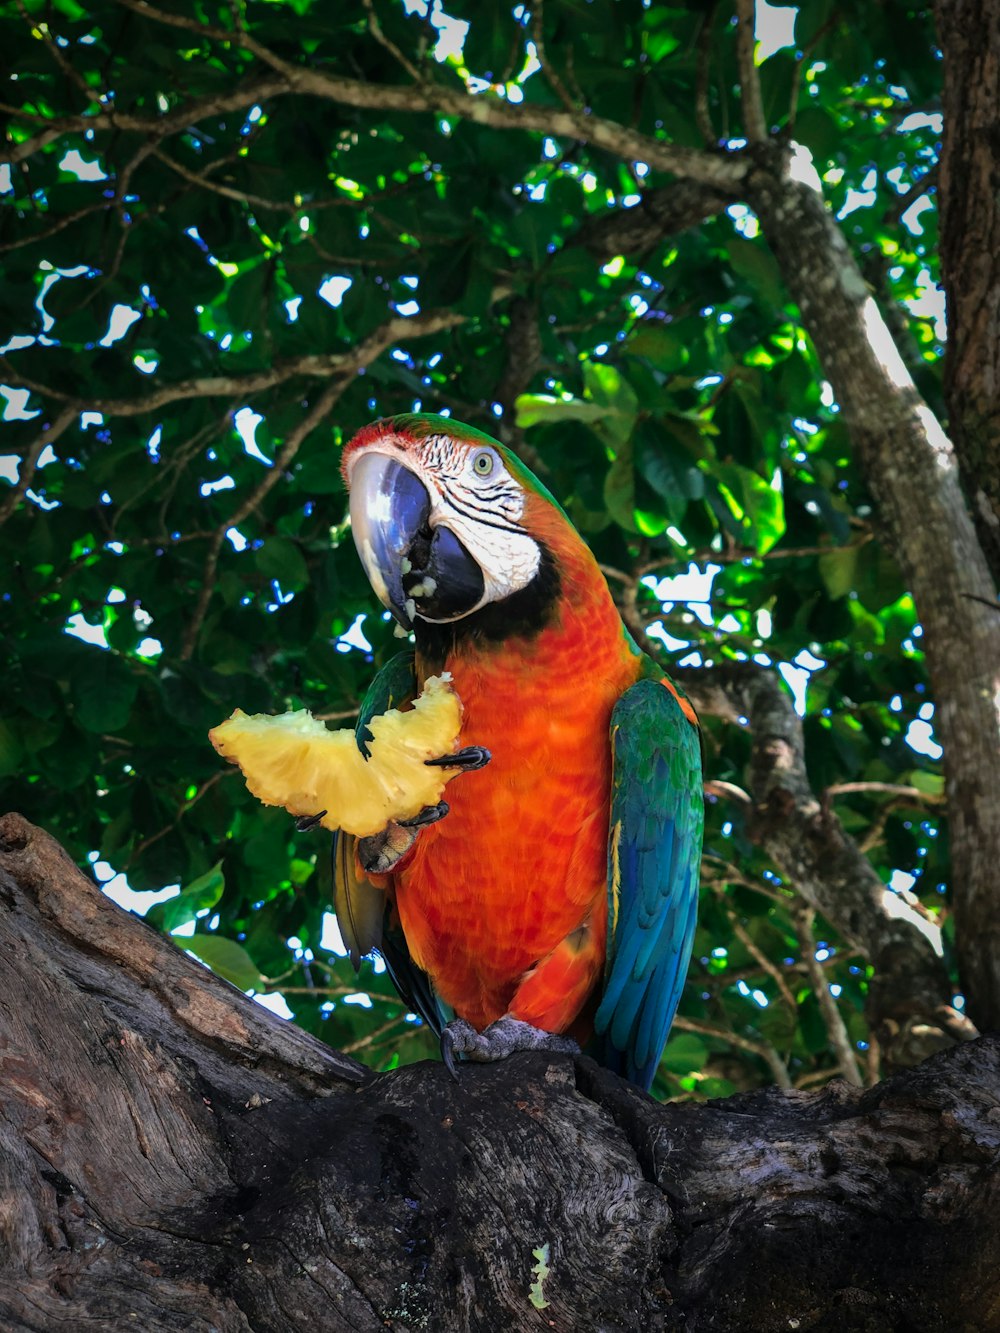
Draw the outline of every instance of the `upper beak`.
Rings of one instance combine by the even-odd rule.
[[[412,629],[414,604],[403,589],[403,571],[419,532],[427,527],[431,508],[429,493],[416,475],[395,458],[374,452],[361,456],[353,466],[350,491],[350,513],[352,530],[359,555],[373,589],[380,600],[406,629]]]
[[[353,465],[350,483],[350,516],[356,547],[374,592],[405,629],[412,629],[417,612],[427,621],[448,621],[469,613],[481,604],[484,594],[483,572],[447,525],[435,523],[430,493],[417,475],[396,457],[374,451],[361,455]]]

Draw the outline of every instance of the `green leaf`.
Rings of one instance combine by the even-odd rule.
[[[537,424],[570,421],[593,423],[602,420],[607,414],[607,409],[601,405],[572,397],[559,398],[545,394],[522,394],[515,400],[516,423],[519,428],[526,429]]]
[[[701,1070],[709,1059],[709,1051],[703,1040],[694,1033],[679,1033],[670,1038],[664,1052],[660,1065],[673,1074],[682,1075]]]
[[[209,910],[217,905],[225,889],[225,881],[220,861],[172,898],[152,906],[148,911],[145,919],[165,933],[169,933],[195,919],[199,913]]]
[[[254,555],[255,564],[264,578],[276,580],[284,591],[295,590],[303,587],[308,581],[308,569],[302,552],[293,541],[283,538],[274,537],[267,539]]]
[[[939,798],[944,796],[945,784],[943,775],[926,771],[922,769],[913,769],[906,775],[906,779],[913,787],[927,795]]]
[[[743,524],[747,540],[763,555],[785,534],[784,506],[782,492],[774,488],[754,471],[736,464],[718,464],[713,471],[726,490],[734,517]]]
[[[600,433],[615,447],[629,439],[635,427],[638,409],[638,400],[634,390],[617,368],[605,363],[586,361],[583,367],[585,390],[592,401],[604,409],[604,414],[599,422]]]
[[[833,548],[818,559],[819,570],[828,594],[831,598],[836,599],[846,596],[856,585],[856,573],[860,548],[859,546]]]
[[[261,989],[266,981],[244,947],[235,941],[215,934],[204,934],[176,941],[179,946],[194,954],[214,972],[244,991]]]
[[[786,299],[785,288],[775,259],[762,242],[755,242],[734,236],[728,243],[728,258],[733,271],[743,278],[768,304],[780,308]]]
[[[95,733],[117,732],[127,724],[137,692],[138,681],[121,659],[111,651],[94,647],[80,662],[71,682],[70,691],[77,722],[88,731]]]
[[[634,516],[635,506],[635,472],[632,446],[630,442],[623,446],[614,460],[606,476],[604,484],[604,500],[608,510],[617,523],[628,532],[638,531]]]
[[[23,754],[23,748],[11,729],[5,721],[0,718],[0,777],[16,774],[19,770]]]

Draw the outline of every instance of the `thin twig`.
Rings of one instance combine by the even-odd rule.
[[[286,382],[298,375],[323,378],[333,375],[350,377],[395,342],[425,336],[460,324],[468,317],[453,310],[428,311],[410,318],[393,316],[349,352],[304,356],[277,363],[267,370],[243,375],[208,377],[177,381],[135,398],[115,399],[74,399],[61,391],[18,372],[9,357],[0,357],[4,383],[23,388],[66,404],[76,414],[84,411],[99,412],[108,417],[130,417],[156,411],[167,404],[185,399],[219,397],[242,398]],[[499,301],[503,294],[499,288],[490,299]]]
[[[706,147],[714,147],[717,141],[712,122],[709,104],[709,78],[711,57],[713,48],[712,41],[716,4],[713,0],[706,8],[697,40],[697,66],[695,92],[695,123]]]
[[[795,64],[790,82],[789,107],[787,122],[787,128],[789,132],[794,128],[797,112],[798,100],[803,68],[812,55],[821,40],[839,19],[836,11],[822,24],[806,47],[802,51]]]
[[[289,433],[273,465],[243,503],[221,524],[212,537],[203,568],[199,593],[192,616],[184,635],[180,655],[181,660],[189,660],[193,654],[215,587],[220,552],[228,530],[241,522],[255,510],[284,474],[304,440],[323,420],[341,396],[354,374],[353,370],[348,374],[341,373],[333,378],[308,412]]]
[[[33,481],[39,458],[46,447],[57,440],[79,415],[80,409],[75,406],[64,408],[46,428],[35,438],[20,462],[18,472],[18,479],[0,503],[0,526],[2,526],[17,507]]]
[[[768,1042],[762,1040],[758,1041],[741,1035],[723,1027],[677,1015],[673,1023],[673,1030],[691,1032],[696,1034],[710,1036],[755,1055],[764,1060],[771,1071],[776,1085],[782,1089],[791,1090],[792,1083],[787,1067],[774,1047]]]
[[[880,1081],[881,1073],[881,1048],[877,1037],[874,1032],[870,1032],[868,1039],[868,1048],[865,1054],[865,1084],[870,1087],[874,1086]]]
[[[737,0],[737,53],[743,122],[747,140],[752,143],[764,142],[768,136],[763,110],[759,75],[755,60],[755,0]]]
[[[385,35],[374,10],[372,0],[364,0],[364,6],[367,13],[369,30],[377,43],[390,53],[416,84],[421,82],[421,73],[409,60],[399,48]]]
[[[371,1047],[376,1040],[396,1027],[402,1022],[405,1022],[405,1014],[401,1013],[391,1019],[365,1036],[351,1043],[345,1045],[340,1048],[342,1054],[352,1054],[358,1051]]]
[[[882,220],[883,226],[897,223],[902,214],[919,198],[938,185],[939,177],[939,163],[935,162],[919,179],[914,182],[903,192],[894,198],[883,214]]]
[[[544,0],[534,0],[532,7],[532,37],[536,50],[536,55],[546,80],[564,108],[568,111],[575,114],[578,109],[561,78],[549,61],[544,38]]]
[[[916,803],[941,804],[945,799],[944,794],[927,792],[910,785],[871,781],[858,781],[829,785],[822,794],[823,800],[838,795],[857,793],[871,793],[897,796]]]
[[[222,779],[236,774],[236,769],[223,769],[212,775],[201,784],[193,795],[179,806],[172,822],[139,843],[132,851],[122,870],[127,871],[147,849],[176,828],[183,816],[212,788]]]
[[[744,806],[749,806],[753,804],[752,798],[744,789],[733,783],[723,780],[713,779],[705,782],[704,787],[705,794],[724,799],[732,800]]]
[[[852,1046],[843,1019],[831,993],[826,978],[815,957],[816,948],[812,930],[815,913],[812,908],[803,905],[793,910],[792,917],[802,957],[827,1030],[829,1042],[841,1072],[846,1081],[856,1086],[864,1086]]]
[[[733,911],[729,909],[727,914],[734,933],[764,972],[771,977],[777,987],[781,997],[793,1014],[797,1012],[797,1002],[779,968],[759,948]]]

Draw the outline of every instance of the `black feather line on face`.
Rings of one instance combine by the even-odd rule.
[[[417,651],[428,674],[435,674],[443,669],[448,656],[470,641],[478,645],[501,645],[514,638],[531,639],[548,627],[555,618],[557,602],[561,593],[561,579],[554,557],[544,543],[539,543],[540,561],[536,573],[526,586],[500,601],[488,604],[479,610],[450,623],[433,624],[417,618],[414,629]]]

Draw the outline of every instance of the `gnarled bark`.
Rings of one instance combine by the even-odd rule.
[[[940,932],[888,888],[832,810],[825,808],[811,788],[807,774],[801,721],[779,676],[749,663],[676,672],[701,713],[720,717],[734,724],[745,718],[754,739],[748,777],[753,807],[748,813],[748,834],[759,844],[810,906],[821,912],[874,966],[866,1014],[889,1068],[912,1065],[953,1042],[977,1036],[975,1026],[951,1005],[952,988],[943,959]]]
[[[0,1229],[0,1324],[11,1333],[68,1328],[282,1333],[303,1330],[756,1329],[981,1329],[1000,1322],[1000,1232],[994,1225],[1000,1184],[993,1164],[1000,1149],[1000,1041],[984,1040],[959,1047],[868,1092],[835,1083],[819,1094],[764,1092],[707,1105],[660,1106],[588,1061],[525,1055],[493,1067],[467,1067],[456,1085],[438,1064],[421,1064],[379,1078],[260,1009],[101,895],[49,837],[14,815],[0,820],[0,950],[5,972],[0,1018]]]

